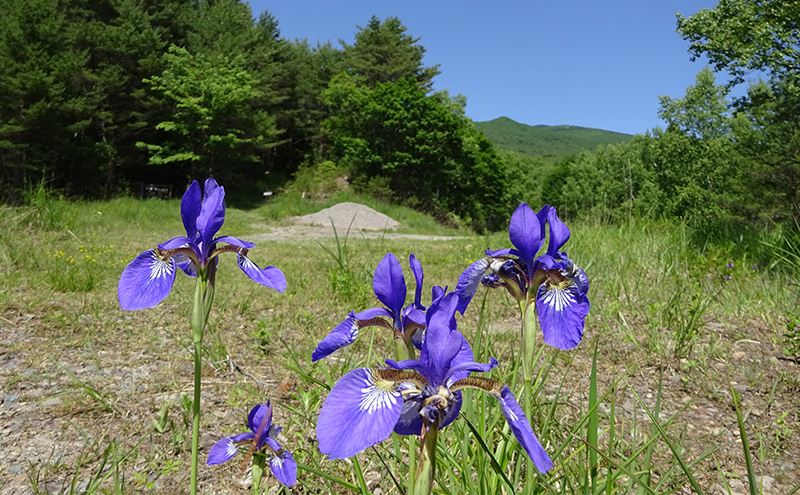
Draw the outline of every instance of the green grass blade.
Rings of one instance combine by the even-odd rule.
[[[325,479],[332,482],[356,492],[360,491],[359,486],[352,483],[348,481],[330,474],[329,473],[301,463],[297,463],[298,469],[306,471],[312,473]]]
[[[597,407],[598,403],[597,398],[597,360],[598,342],[595,340],[595,347],[594,351],[590,378],[589,401],[589,407],[590,409],[587,428],[587,442],[593,446],[598,447],[598,420]],[[598,459],[596,449],[589,449],[589,472],[591,480],[591,491],[594,491],[597,474]]]
[[[629,463],[621,463],[613,459],[594,446],[590,444],[578,436],[573,434],[574,438],[582,443],[588,448],[595,451],[607,463],[614,466],[621,471],[631,479],[631,481],[642,487],[649,493],[656,495],[657,493],[646,484],[646,480],[643,480],[625,465]]]
[[[461,415],[462,418],[468,426],[474,436],[489,459],[493,470],[499,475],[509,489],[511,493],[516,493],[515,489],[499,464],[479,433],[466,416]]]
[[[750,495],[758,495],[758,490],[755,477],[755,473],[750,452],[749,443],[743,416],[741,412],[738,393],[735,389],[732,384],[729,384],[733,403],[735,410],[739,427],[740,435],[742,442],[742,447],[745,458]]]
[[[365,479],[358,459],[355,456],[351,458],[353,462],[355,469],[357,478],[359,482],[359,488],[362,495],[371,495],[367,487]]]
[[[641,399],[633,387],[629,385],[629,388],[637,401],[643,408],[649,417],[652,423],[656,428],[659,434],[673,454],[687,478],[692,487],[697,494],[702,495],[705,493],[699,485],[690,469],[682,458],[679,451],[670,440],[654,415],[650,411]]]

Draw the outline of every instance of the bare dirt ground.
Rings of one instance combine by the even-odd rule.
[[[178,446],[171,457],[181,458],[182,465],[172,468],[159,453],[168,452],[169,434],[141,439],[142,427],[157,419],[159,404],[172,400],[171,418],[178,422],[180,395],[191,393],[192,370],[188,350],[179,346],[180,338],[162,321],[178,310],[172,301],[150,311],[123,316],[101,316],[70,308],[78,303],[67,297],[7,307],[0,316],[0,495],[12,495],[38,493],[80,493],[87,483],[88,473],[99,465],[111,441],[137,451],[136,474],[126,480],[129,492],[182,493],[188,484],[188,457],[185,447]],[[662,419],[677,413],[676,423],[669,431],[672,436],[680,433],[690,460],[718,446],[701,465],[694,466],[699,483],[710,493],[728,493],[720,481],[719,468],[727,472],[731,494],[748,494],[744,460],[728,384],[741,394],[751,446],[764,494],[782,495],[800,481],[800,437],[796,427],[800,398],[800,366],[783,358],[770,328],[760,321],[706,321],[703,333],[715,340],[719,353],[699,359],[659,362],[643,360],[634,343],[602,346],[602,328],[587,328],[586,341],[600,337],[602,357],[599,372],[601,393],[621,374],[651,410],[655,408],[659,374],[663,375]],[[332,219],[339,235],[351,228],[350,236],[437,240],[451,237],[401,235],[391,230],[397,226],[362,205],[349,204],[297,219],[295,225],[270,228],[262,237],[274,240],[308,240],[333,236]],[[223,366],[204,365],[204,419],[215,424],[239,424],[239,411],[227,404],[231,380]],[[568,403],[579,411],[586,394],[592,349],[581,345],[565,383]],[[633,423],[647,431],[649,420],[628,386],[618,388],[615,408],[619,431],[631,431]],[[244,489],[231,481],[239,471],[237,466],[229,472],[201,469],[201,486],[208,487],[207,493],[238,493]],[[274,365],[254,364],[247,371],[271,381],[263,385],[279,396],[293,381]],[[149,339],[136,353],[121,357],[114,348],[135,327],[150,326]],[[202,429],[200,447],[206,451],[220,437],[219,432]],[[497,321],[493,332],[516,332],[516,323]],[[19,291],[21,299],[37,301],[37,295],[24,287],[7,287]],[[86,467],[77,478],[74,473],[80,458]],[[82,383],[99,392],[100,399],[92,398]],[[73,335],[58,334],[63,327],[72,328]],[[253,322],[231,321],[231,325],[243,327]],[[367,471],[366,476],[380,480],[380,473]],[[608,401],[601,403],[602,412],[610,413]],[[691,493],[688,487],[677,487],[677,493]],[[109,455],[123,456],[125,449]],[[712,345],[702,338],[698,345]],[[670,456],[663,447],[660,456]],[[86,335],[84,342],[74,336]]]

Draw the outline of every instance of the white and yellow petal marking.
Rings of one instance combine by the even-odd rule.
[[[546,286],[541,296],[541,300],[544,304],[548,305],[551,309],[560,313],[567,307],[576,303],[572,288],[571,289],[572,282],[568,282],[570,283],[566,286],[560,284],[555,286]]]
[[[171,275],[174,270],[174,267],[170,257],[161,257],[156,250],[151,250],[150,252],[152,260],[151,259],[148,281],[156,280],[166,278]]]
[[[229,457],[233,457],[237,452],[238,454],[238,448],[236,444],[234,444],[232,437],[231,437],[227,439],[227,442],[225,446],[226,448],[226,455]]]
[[[242,269],[260,270],[260,268],[251,260],[246,256],[240,254],[240,262]]]
[[[393,381],[383,380],[374,374],[372,370],[364,370],[367,386],[361,389],[361,398],[359,404],[359,411],[372,414],[379,410],[392,407],[402,400],[402,394],[397,389],[397,384]]]

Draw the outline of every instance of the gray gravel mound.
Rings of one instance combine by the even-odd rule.
[[[294,218],[295,223],[300,224],[330,227],[332,220],[337,232],[346,232],[348,228],[356,230],[394,230],[401,225],[392,218],[364,205],[351,202],[343,202],[309,215]]]

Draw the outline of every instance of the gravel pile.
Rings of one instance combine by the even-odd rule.
[[[371,208],[361,204],[350,202],[343,202],[309,215],[294,218],[295,223],[299,224],[331,227],[331,221],[338,232],[346,232],[348,228],[359,230],[393,230],[400,226],[399,222]]]

